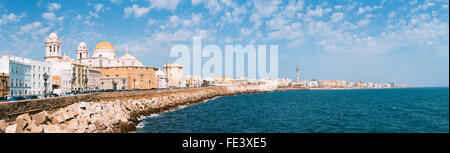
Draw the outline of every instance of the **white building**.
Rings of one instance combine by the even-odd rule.
[[[51,65],[53,66],[52,69],[53,73],[52,78],[53,82],[52,83],[52,89],[61,89],[65,91],[65,92],[69,92],[71,91],[72,83],[72,62],[60,62],[56,64]]]
[[[81,42],[77,48],[76,52],[77,56],[77,61],[81,63],[85,64],[91,67],[106,67],[129,66],[143,66],[142,61],[137,59],[131,55],[129,54],[128,47],[126,50],[124,55],[119,58],[117,57],[116,50],[112,44],[104,41],[97,44],[93,51],[93,56],[89,58],[89,50],[85,43]]]
[[[44,94],[45,92],[50,93],[51,91],[52,78],[50,77],[54,74],[52,74],[52,64],[46,62],[34,60],[28,60],[31,67],[31,75],[30,73],[31,79],[31,89],[30,94]],[[46,82],[44,79],[44,74],[48,74],[48,79]]]
[[[164,72],[159,69],[159,70],[155,72],[156,76],[158,79],[158,88],[165,89],[163,88],[168,88],[168,79]]]
[[[29,94],[31,89],[30,84],[31,80],[30,74],[31,68],[30,64],[25,61],[25,58],[18,57],[12,56],[3,56],[0,60],[0,73],[4,73],[9,74],[10,79],[9,82],[9,89],[10,97],[13,96],[24,96]]]

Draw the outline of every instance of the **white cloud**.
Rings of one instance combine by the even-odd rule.
[[[21,18],[25,16],[25,14],[23,13],[20,15],[19,16],[14,13],[9,13],[11,14],[6,14],[1,16],[0,21],[0,25],[10,23],[18,22],[22,19]]]
[[[204,5],[206,9],[207,8],[211,14],[216,14],[218,12],[222,11],[222,7],[220,3],[216,0],[207,0]]]
[[[202,20],[202,14],[200,13],[197,14],[193,13],[191,17],[192,19],[193,24],[197,25],[198,23],[199,25]]]
[[[42,23],[40,22],[34,22],[29,24],[28,24],[20,27],[19,35],[20,34],[22,34],[27,33],[31,31],[39,28],[40,26],[41,28]]]
[[[319,17],[323,16],[324,12],[324,11],[323,9],[319,7],[320,8],[315,8],[317,9],[313,10],[309,8],[308,8],[306,16],[310,17],[314,17],[315,16]]]
[[[254,28],[257,29],[258,29],[261,24],[262,26],[262,21],[259,19],[266,17],[270,17],[273,13],[279,9],[279,7],[278,5],[282,3],[281,1],[277,0],[270,0],[262,2],[257,0],[253,0],[252,3],[254,7],[254,11],[252,15],[250,17],[250,22],[251,20],[254,24]]]
[[[277,0],[273,0],[263,1],[253,0],[253,4],[255,9],[256,9],[256,14],[262,17],[268,17],[272,15],[272,13],[273,13],[279,9],[279,7],[278,5],[282,3],[281,1]]]
[[[96,4],[94,7],[95,11],[98,12],[103,11],[104,7],[104,5],[102,4]]]
[[[340,12],[335,12],[337,13],[333,13],[331,17],[331,22],[338,22],[342,20],[344,16],[344,13]]]
[[[119,4],[123,1],[121,0],[110,0],[111,3],[115,4]]]
[[[64,17],[60,16],[62,17],[56,17],[56,15],[52,12],[46,12],[41,16],[48,21],[52,22],[56,22],[54,21],[62,23],[64,19]]]
[[[395,11],[391,11],[388,15],[388,18],[394,18],[396,14],[396,12]]]
[[[358,10],[358,14],[362,14],[366,12],[369,12],[382,8],[381,4],[380,6],[376,6],[372,7],[368,6],[364,7],[360,7]]]
[[[266,24],[268,28],[272,30],[276,29],[280,29],[284,27],[283,26],[288,22],[282,17],[278,16],[268,21],[267,22]]]
[[[169,27],[170,27],[174,28],[179,26],[182,21],[181,20],[177,15],[174,15],[169,17],[169,21],[166,26]]]
[[[333,7],[337,10],[344,8],[343,7],[342,5],[341,5],[337,5]]]
[[[133,7],[128,7],[124,8],[125,16],[126,17],[130,16],[130,15],[134,14],[134,17],[138,18],[146,14],[150,11],[150,8],[146,7],[139,7],[139,6],[135,4],[133,5],[131,6]]]
[[[193,7],[194,6],[195,6],[201,3],[203,1],[201,0],[192,0],[191,2]]]
[[[245,37],[246,37],[253,33],[253,30],[245,28],[241,28],[240,31],[240,36]]]
[[[82,17],[79,13],[76,18],[78,20],[82,20]]]
[[[427,2],[423,4],[418,6],[418,7],[415,8],[411,10],[411,14],[412,13],[419,11],[423,11],[428,10],[428,8],[435,6],[435,3],[429,2]]]
[[[151,8],[161,9],[165,9],[172,10],[172,11],[176,9],[180,1],[181,0],[150,0],[151,4]]]
[[[48,5],[48,9],[49,11],[53,11],[57,10],[61,8],[61,5],[56,3],[49,3]]]
[[[151,18],[147,21],[147,26],[149,26],[153,25],[157,23],[157,21]]]
[[[370,22],[370,20],[366,19],[362,19],[364,20],[360,20],[357,24],[360,26],[365,26],[369,24]]]

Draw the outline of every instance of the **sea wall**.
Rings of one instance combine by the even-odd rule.
[[[273,90],[273,87],[265,86],[234,86],[232,87],[216,87],[200,88],[178,89],[163,90],[143,91],[118,92],[110,93],[95,93],[93,94],[53,98],[42,100],[23,101],[21,102],[0,104],[0,111],[5,110],[6,113],[2,112],[6,118],[0,121],[0,132],[9,133],[125,133],[134,131],[137,125],[140,121],[140,117],[175,109],[181,106],[195,104],[219,96],[228,96],[237,94],[254,93],[260,93]],[[86,105],[85,109],[80,107],[81,101]]]

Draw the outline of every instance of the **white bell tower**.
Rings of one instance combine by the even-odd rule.
[[[89,50],[84,42],[81,42],[77,48],[76,52],[77,56],[77,60],[79,60],[83,59],[88,58],[89,54]]]
[[[61,51],[61,41],[58,37],[56,33],[53,32],[47,37],[46,42],[46,52],[45,61],[51,63],[57,63],[61,61],[62,60]]]

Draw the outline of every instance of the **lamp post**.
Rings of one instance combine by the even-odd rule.
[[[47,73],[44,73],[43,76],[44,82],[44,86],[45,90],[44,88],[44,94],[46,98],[47,96],[47,81],[49,77]]]

